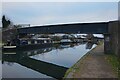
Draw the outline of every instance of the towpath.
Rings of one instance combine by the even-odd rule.
[[[111,65],[109,64],[108,63],[106,57],[105,59],[104,49],[104,45],[100,45],[96,47],[96,48],[92,50],[80,60],[74,65],[69,73],[68,72],[67,78],[117,78],[117,74],[115,74],[115,72],[113,70]]]

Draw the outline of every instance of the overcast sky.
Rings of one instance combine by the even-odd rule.
[[[56,24],[67,23],[80,23],[97,22],[104,22],[108,21],[117,20],[118,18],[118,3],[116,2],[5,2],[3,3],[2,4],[2,14],[4,14],[15,24],[23,24],[40,25]]]

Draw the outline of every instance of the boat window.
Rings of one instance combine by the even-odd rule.
[[[35,41],[35,44],[37,44],[37,41]]]
[[[31,44],[31,41],[28,41],[28,44]]]
[[[44,41],[44,43],[47,43],[47,41]]]

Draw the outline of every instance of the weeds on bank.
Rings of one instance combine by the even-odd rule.
[[[107,53],[106,58],[109,64],[111,64],[113,69],[120,79],[120,59],[114,54],[108,54]]]

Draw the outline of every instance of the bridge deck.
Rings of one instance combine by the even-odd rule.
[[[86,33],[90,34],[88,33],[94,34],[92,33],[97,34],[108,33],[108,22],[100,22],[98,23],[83,23],[69,24],[64,24],[52,25],[40,26],[36,26],[24,28],[19,28],[18,31],[20,34],[37,34],[40,33],[38,34],[43,33],[43,34],[50,33],[84,33],[88,34]]]

